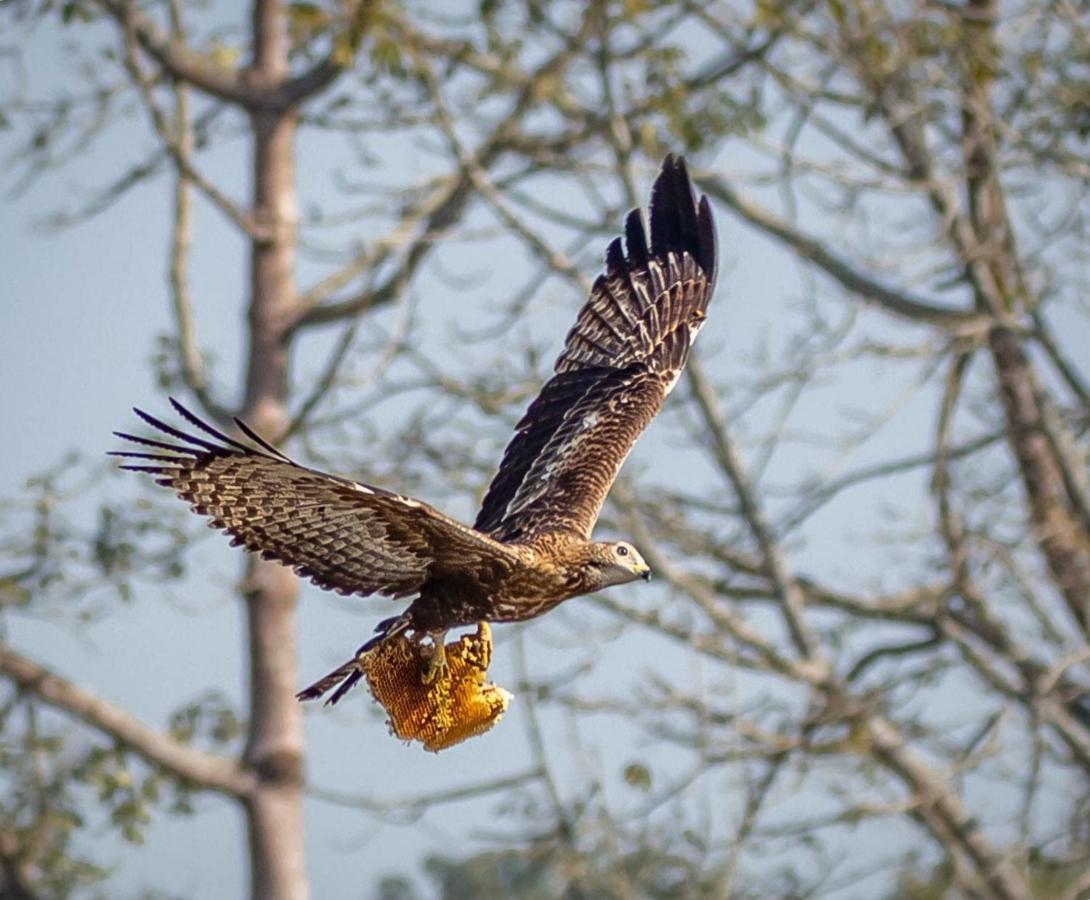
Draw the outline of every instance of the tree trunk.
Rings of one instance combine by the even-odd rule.
[[[244,758],[258,780],[246,803],[251,873],[251,894],[254,900],[301,900],[309,896],[305,868],[302,802],[303,716],[294,695],[298,682],[295,625],[298,586],[294,575],[283,565],[253,558],[248,561],[244,586],[250,657],[250,723]],[[259,431],[274,438],[285,430],[289,349],[284,330],[296,303],[294,279],[295,224],[294,149],[296,118],[294,110],[251,110],[251,124],[254,137],[253,216],[264,229],[263,239],[251,242],[251,289],[244,417]],[[280,0],[255,0],[253,11],[254,55],[249,77],[266,87],[275,85],[288,74]]]
[[[1056,586],[1064,598],[1076,622],[1084,632],[1090,634],[1090,551],[1084,546],[1085,538],[1069,507],[1063,476],[1043,429],[1044,424],[1039,402],[1033,391],[1035,381],[1019,337],[1007,327],[995,327],[989,337],[989,346],[996,373],[1006,419],[1008,440],[1017,461],[1028,500],[1033,529],[1040,549]]]
[[[998,13],[998,0],[968,0],[964,19],[965,67],[962,103],[962,142],[972,246],[963,249],[978,305],[1000,317],[1030,299],[1017,263],[1019,256],[998,173],[996,119],[991,93],[1001,56],[994,37]],[[1030,518],[1037,543],[1055,585],[1084,634],[1090,634],[1090,540],[1074,514],[1061,467],[1045,431],[1046,422],[1035,390],[1038,383],[1019,334],[1004,324],[991,328],[988,340],[1005,418],[1008,442],[1015,457],[1029,503]]]

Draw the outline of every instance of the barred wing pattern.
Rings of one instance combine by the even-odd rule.
[[[474,527],[501,541],[525,541],[544,533],[565,533],[581,539],[589,539],[605,497],[638,436],[655,416],[680,375],[713,293],[716,271],[716,234],[706,196],[696,203],[683,159],[668,156],[652,189],[650,209],[650,248],[639,211],[634,209],[626,219],[624,251],[619,237],[606,250],[606,271],[596,281],[555,366],[556,374],[544,387],[519,423],[483,502]]]
[[[377,593],[396,598],[415,594],[428,580],[461,579],[474,576],[502,579],[519,563],[511,549],[449,518],[424,503],[388,491],[299,466],[236,419],[239,428],[253,443],[253,447],[217,431],[171,398],[175,410],[206,437],[185,433],[140,410],[134,410],[147,424],[178,441],[174,443],[117,432],[117,436],[155,452],[117,451],[112,454],[132,461],[121,468],[154,474],[158,483],[174,490],[196,513],[210,517],[210,525],[229,533],[233,543],[285,564],[324,589],[364,596]]]

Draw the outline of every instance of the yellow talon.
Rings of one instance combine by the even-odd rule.
[[[422,684],[429,685],[449,677],[450,671],[446,657],[445,638],[445,631],[430,635],[433,642],[433,649],[422,674]]]

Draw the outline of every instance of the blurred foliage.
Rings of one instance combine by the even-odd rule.
[[[172,714],[167,732],[176,739],[186,744],[196,744],[207,749],[222,750],[236,745],[244,733],[245,721],[240,719],[236,711],[219,690],[210,690],[203,693],[192,702]]]
[[[958,900],[965,895],[956,882],[951,861],[946,859],[929,870],[908,866],[899,874],[897,888],[886,900]],[[1061,900],[1070,896],[1070,890],[1087,871],[1085,862],[1076,862],[1066,865],[1058,865],[1033,859],[1027,867],[1027,881],[1031,888],[1033,900]],[[1081,893],[1073,900],[1081,900]]]
[[[441,856],[430,856],[423,864],[424,875],[431,887],[422,893],[410,878],[393,875],[383,877],[374,889],[373,900],[422,900],[435,897],[444,900],[472,900],[483,897],[517,897],[526,900],[553,900],[557,898],[601,898],[605,900],[622,900],[636,896],[650,900],[714,898],[723,897],[724,872],[672,853],[650,841],[624,854],[608,847],[589,848],[573,854],[555,846],[523,847],[484,852],[459,860]],[[730,894],[741,899],[748,895],[741,890]]]
[[[15,499],[0,500],[0,506],[10,527],[0,534],[0,611],[19,609],[34,616],[46,613],[85,621],[105,613],[107,594],[127,603],[132,597],[136,581],[147,580],[161,585],[179,581],[186,576],[186,555],[195,526],[176,506],[161,503],[161,497],[98,500],[106,465],[71,454],[49,469],[26,479],[24,493]],[[0,615],[0,634],[5,623]]]
[[[40,722],[35,705],[16,696],[0,697],[0,772],[4,773],[3,788],[0,792],[0,897],[16,900],[102,896],[95,889],[106,881],[110,871],[87,857],[79,839],[79,831],[86,826],[89,809],[74,773],[75,767],[66,745],[64,728]]]

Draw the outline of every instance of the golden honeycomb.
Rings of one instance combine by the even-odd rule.
[[[423,684],[422,675],[432,650],[404,635],[384,641],[361,660],[367,682],[375,699],[387,712],[392,733],[403,740],[419,740],[427,751],[438,752],[488,730],[498,722],[507,708],[512,695],[500,687],[484,680],[493,653],[490,627],[484,622],[478,624],[476,633],[445,645],[448,672],[429,684]]]

